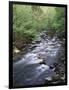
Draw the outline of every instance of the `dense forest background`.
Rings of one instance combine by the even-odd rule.
[[[63,7],[56,7],[42,6],[38,6],[34,5],[36,6],[28,5],[18,5],[14,4],[13,7],[13,53],[14,57],[16,53],[21,52],[22,51],[20,50],[25,51],[26,48],[27,50],[26,46],[27,46],[35,39],[38,34],[44,31],[47,31],[48,33],[48,35],[53,36],[55,34],[57,34],[58,38],[60,38],[62,41],[65,37],[65,8]]]

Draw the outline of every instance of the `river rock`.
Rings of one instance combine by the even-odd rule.
[[[51,81],[52,79],[52,77],[49,77],[45,78],[45,80]]]
[[[37,44],[32,44],[30,47],[30,49],[35,49],[33,48],[37,47]]]
[[[38,54],[38,58],[45,59],[46,59],[46,52],[39,52]]]

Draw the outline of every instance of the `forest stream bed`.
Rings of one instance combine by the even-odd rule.
[[[65,40],[64,39],[62,40],[59,39],[56,34],[52,37],[51,37],[44,32],[42,33],[39,34],[41,35],[38,35],[36,40],[32,41],[32,43],[25,49],[25,53],[23,52],[19,52],[14,59],[15,59],[13,63],[13,83],[14,87],[21,86],[36,85],[42,85],[53,84],[64,83],[65,81],[65,42],[64,44]]]

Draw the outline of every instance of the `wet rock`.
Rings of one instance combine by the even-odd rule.
[[[34,42],[39,43],[41,42],[41,40],[37,40]]]
[[[20,52],[20,50],[18,48],[14,47],[13,50],[13,54],[16,54]]]
[[[46,59],[46,52],[39,52],[38,54],[38,58],[45,59]]]
[[[54,69],[55,70],[54,66],[52,65],[51,64],[50,69]]]
[[[62,78],[61,76],[61,80],[65,80],[65,76],[64,74]]]
[[[47,36],[43,34],[40,36],[40,37],[45,40]]]
[[[41,64],[42,64],[43,60],[44,59],[37,59],[38,63]]]
[[[59,75],[60,74],[56,74],[56,75],[52,77],[52,83],[58,83],[61,79]]]
[[[52,77],[49,77],[45,78],[45,80],[51,81],[52,79]]]
[[[35,40],[34,42],[33,40],[31,44],[36,44]]]
[[[39,36],[40,37],[36,37],[36,39],[32,42],[39,44],[41,41],[41,37]]]
[[[54,84],[63,83],[65,79],[64,77],[60,77],[59,74],[56,74],[56,76],[52,77],[52,83]]]
[[[46,62],[43,61],[38,64],[45,64],[46,66]]]
[[[33,48],[37,47],[37,44],[32,44],[30,47],[30,49],[35,49]]]

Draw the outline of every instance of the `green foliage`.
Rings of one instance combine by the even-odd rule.
[[[15,41],[16,43],[16,41],[20,43],[21,42],[25,42],[21,44],[24,44],[26,41],[26,43],[32,41],[36,36],[36,35],[44,30],[48,30],[48,31],[52,32],[56,33],[54,32],[61,33],[63,36],[65,29],[65,12],[64,8],[54,7],[37,6],[25,5],[18,5],[14,4],[13,7],[13,33],[14,31],[13,37],[13,41],[15,44],[16,45]]]
[[[54,21],[53,26],[56,31],[56,33],[60,34],[61,36],[61,33],[63,37],[64,35],[62,34],[65,34],[65,8],[60,7],[62,8],[57,7],[56,9],[55,7],[56,12]]]

